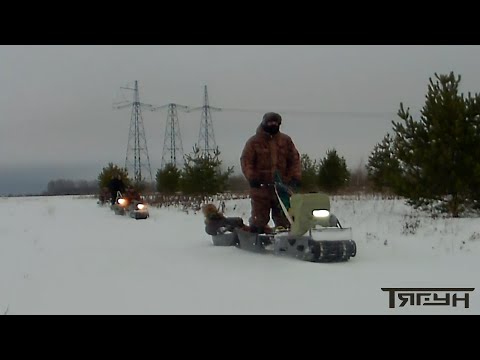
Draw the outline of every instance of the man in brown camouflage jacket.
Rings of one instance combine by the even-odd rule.
[[[300,186],[301,176],[301,163],[299,153],[290,137],[278,130],[283,119],[279,114],[271,112],[264,115],[261,123],[257,129],[256,134],[247,141],[241,156],[241,165],[242,171],[250,185],[251,204],[252,208],[250,221],[251,231],[260,233],[272,231],[267,225],[270,220],[270,209],[272,212],[272,216],[275,226],[289,227],[290,225],[281,208],[275,193],[273,185],[275,180],[275,171],[279,174],[283,183],[293,188]]]

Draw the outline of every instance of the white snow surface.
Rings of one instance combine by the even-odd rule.
[[[98,206],[95,198],[66,196],[59,197],[0,198],[0,315],[45,314],[315,314],[419,314],[471,315],[480,313],[480,218],[432,218],[409,207],[401,200],[391,200],[365,196],[331,197],[332,210],[344,227],[351,227],[358,250],[357,256],[344,263],[312,263],[288,257],[253,253],[233,247],[215,247],[204,230],[203,217],[200,212],[184,211],[179,207],[149,208],[150,219],[138,220],[114,214],[110,208]],[[389,295],[381,288],[476,288],[470,295],[469,309],[462,301],[455,306],[421,306],[411,305],[389,308]],[[250,214],[250,199],[227,200],[225,212],[227,216],[241,216],[247,222]]]

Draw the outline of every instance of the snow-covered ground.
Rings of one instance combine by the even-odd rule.
[[[175,208],[150,208],[151,217],[144,221],[115,215],[108,207],[97,206],[96,199],[76,197],[0,198],[0,314],[453,314],[480,314],[480,219],[434,219],[416,212],[399,200],[347,197],[332,198],[332,209],[345,227],[352,227],[359,254],[348,262],[329,264],[304,262],[296,259],[251,253],[232,247],[214,247],[204,231],[202,214]],[[455,306],[407,306],[389,308],[389,295],[381,288],[415,288],[476,288],[470,295],[470,307],[466,309],[462,300]],[[248,219],[250,208],[249,200],[228,200],[225,214]]]

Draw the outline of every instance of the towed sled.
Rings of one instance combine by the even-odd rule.
[[[208,233],[212,235],[212,241],[215,246],[235,246],[242,249],[256,252],[290,256],[306,261],[315,262],[339,262],[348,261],[351,257],[355,257],[357,251],[356,243],[352,240],[352,228],[343,228],[335,215],[330,212],[330,201],[328,195],[321,193],[293,194],[290,198],[290,207],[287,211],[275,188],[281,206],[291,225],[290,229],[277,229],[271,234],[260,234],[250,232],[234,225],[239,222],[238,218],[226,218],[227,226],[219,226],[216,232],[209,229]]]
[[[110,207],[116,215],[126,215],[138,220],[139,219],[146,219],[149,217],[149,213],[147,205],[141,200],[131,199],[125,196],[124,196],[118,191],[117,196],[115,203]]]

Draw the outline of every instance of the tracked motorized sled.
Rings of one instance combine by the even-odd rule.
[[[235,246],[247,250],[291,256],[302,260],[314,262],[334,262],[347,261],[357,253],[356,243],[352,240],[352,229],[342,227],[337,217],[330,212],[330,201],[328,195],[321,193],[292,194],[290,198],[290,207],[287,211],[275,187],[276,192],[283,210],[291,225],[290,229],[278,230],[271,234],[259,234],[246,231],[244,227],[234,226],[242,222],[235,218],[224,218],[227,220],[232,219],[227,226],[219,222],[216,231],[209,229],[207,233],[211,234],[213,244],[217,246]]]
[[[115,202],[110,208],[115,212],[116,215],[127,215],[135,219],[146,219],[149,217],[149,213],[147,205],[141,200],[131,199],[127,196],[123,196],[119,191]]]

